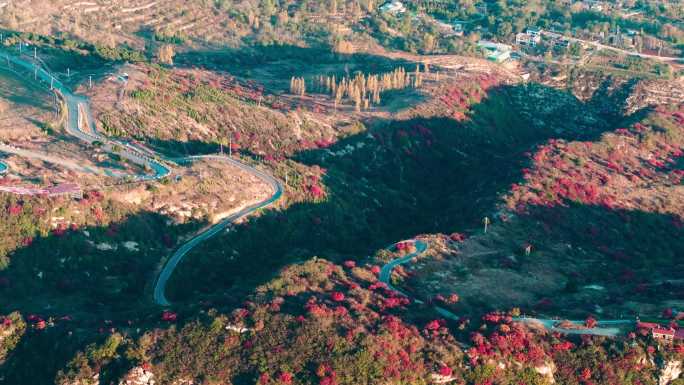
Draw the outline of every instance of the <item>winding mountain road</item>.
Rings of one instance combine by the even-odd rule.
[[[65,125],[66,131],[73,136],[90,144],[99,145],[103,150],[117,155],[147,169],[151,169],[152,174],[120,175],[116,176],[142,181],[159,179],[170,175],[172,169],[166,164],[174,160],[162,161],[163,157],[155,153],[151,154],[150,150],[140,149],[131,144],[120,142],[101,135],[97,132],[88,99],[84,96],[74,94],[62,83],[42,66],[40,62],[35,62],[30,58],[25,59],[0,51],[0,61],[6,62],[8,66],[15,65],[25,70],[33,73],[36,81],[40,81],[63,98],[67,111],[67,121]],[[170,306],[169,302],[165,295],[166,284],[181,260],[193,249],[201,243],[214,236],[226,228],[233,222],[260,209],[270,206],[282,197],[284,190],[280,182],[272,176],[251,166],[229,157],[217,155],[207,155],[203,156],[193,156],[177,159],[176,163],[192,162],[198,160],[210,160],[227,163],[253,175],[265,182],[272,188],[273,194],[263,201],[242,209],[202,232],[181,246],[164,265],[154,284],[153,300],[157,304],[163,306]],[[7,165],[0,161],[0,174],[7,170]]]
[[[68,133],[90,144],[99,144],[107,152],[114,153],[139,165],[152,170],[153,174],[135,175],[129,176],[138,180],[153,180],[162,178],[171,174],[171,169],[160,160],[162,156],[151,157],[148,151],[139,149],[132,145],[110,139],[97,133],[87,97],[74,94],[64,85],[39,64],[0,51],[0,60],[5,60],[8,64],[12,63],[34,73],[35,78],[47,84],[62,97],[66,105],[68,117],[65,126]],[[233,222],[258,210],[270,206],[283,196],[283,187],[279,181],[272,176],[251,166],[226,156],[214,155],[188,157],[174,160],[178,163],[191,162],[198,160],[211,160],[228,163],[255,176],[270,185],[274,193],[265,200],[244,208],[198,234],[178,248],[165,264],[154,283],[153,300],[157,305],[170,306],[165,294],[167,283],[178,265],[188,253],[200,244],[224,230]],[[408,295],[391,285],[391,274],[396,267],[410,262],[427,251],[428,247],[426,242],[418,239],[406,240],[387,247],[389,251],[396,251],[399,244],[409,242],[414,245],[415,251],[389,262],[382,267],[379,276],[379,281],[385,283],[388,288],[408,297]],[[518,317],[515,321],[540,324],[550,330],[566,333],[614,336],[619,333],[619,328],[570,329],[557,327],[559,320]],[[435,310],[445,318],[459,320],[458,316],[446,309],[436,306]],[[627,320],[598,320],[599,325],[613,325],[634,323]],[[0,161],[0,174],[7,172],[7,165]],[[568,321],[579,326],[584,321]],[[418,303],[423,303],[421,300],[413,299]],[[85,125],[89,132],[83,131]],[[82,120],[84,114],[86,119]]]
[[[418,239],[411,239],[413,240],[400,241],[386,248],[386,250],[392,251],[396,251],[399,244],[404,243],[412,243],[416,250],[400,258],[395,259],[382,266],[379,276],[379,281],[385,284],[387,288],[396,292],[406,297],[411,297],[395,287],[391,283],[391,275],[393,271],[397,266],[409,263],[429,249],[427,243]],[[458,320],[461,318],[448,310],[438,306],[434,306],[434,309],[441,315],[446,318],[454,320]],[[414,298],[413,301],[422,305],[423,301]]]
[[[170,306],[170,303],[165,295],[165,291],[167,283],[173,272],[182,259],[193,249],[200,244],[225,229],[233,222],[260,209],[264,208],[274,203],[282,197],[283,193],[283,188],[280,182],[270,175],[226,156],[210,155],[204,156],[197,156],[185,158],[182,160],[191,162],[195,160],[206,159],[214,160],[228,163],[238,168],[254,175],[271,186],[274,192],[270,197],[265,200],[250,206],[246,207],[222,220],[205,231],[197,235],[180,247],[171,257],[166,263],[159,274],[154,286],[154,291],[153,298],[155,303],[162,306]]]

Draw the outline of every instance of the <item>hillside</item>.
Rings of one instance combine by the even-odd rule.
[[[681,11],[673,2],[498,1],[250,0],[53,0],[0,0],[0,251],[0,384],[113,385],[684,385],[684,76]]]

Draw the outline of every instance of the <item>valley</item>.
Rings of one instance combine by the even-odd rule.
[[[522,47],[503,26],[521,7],[477,4],[477,14],[494,12],[500,19],[474,18],[463,35],[438,32],[436,21],[474,13],[422,2],[406,3],[407,11],[391,13],[387,4],[353,0],[331,4],[263,1],[254,9],[245,2],[58,2],[32,8],[20,1],[0,7],[0,384],[433,384],[492,385],[679,384],[684,350],[679,332],[684,331],[683,224],[684,79],[677,53],[678,34],[657,32],[643,19],[640,45],[657,35],[668,60],[644,47],[633,59],[623,37],[580,48],[593,59],[578,61],[573,50]],[[487,37],[509,43],[512,36],[523,56],[498,62],[473,39]],[[561,17],[546,4],[538,25]],[[569,43],[589,42],[587,25]],[[596,50],[618,56],[598,65]],[[657,11],[664,15],[677,14],[669,6]],[[572,9],[573,19],[589,15]]]

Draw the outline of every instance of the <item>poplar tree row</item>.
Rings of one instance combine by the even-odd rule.
[[[290,83],[290,93],[295,95],[304,96],[306,92],[306,83],[304,78],[302,77],[292,77]]]
[[[381,93],[390,90],[395,90],[404,89],[410,87],[419,87],[422,85],[423,75],[418,64],[414,73],[407,73],[403,67],[399,67],[393,71],[381,74],[369,75],[358,73],[353,77],[345,77],[338,79],[334,76],[319,76],[314,79],[314,87],[318,92],[330,94],[334,99],[336,107],[344,100],[354,103],[356,110],[368,109],[372,105],[378,105],[381,101]]]

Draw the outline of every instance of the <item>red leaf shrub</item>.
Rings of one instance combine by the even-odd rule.
[[[452,375],[453,374],[453,370],[449,367],[445,365],[443,366],[441,366],[439,370],[439,374],[442,376],[448,377]]]
[[[331,299],[334,301],[339,302],[344,301],[345,297],[345,295],[341,292],[333,292],[331,295]]]
[[[285,385],[288,385],[292,383],[293,376],[290,372],[284,371],[279,374],[278,379],[279,382]]]
[[[590,316],[585,321],[585,326],[588,328],[595,328],[597,324],[597,320]]]
[[[7,210],[8,214],[11,216],[17,216],[21,214],[23,209],[23,207],[22,206],[18,204],[13,204],[15,205],[10,205]]]
[[[440,321],[438,320],[432,320],[426,325],[425,329],[428,330],[432,331],[439,330],[441,326]]]
[[[163,321],[173,322],[177,320],[177,313],[176,313],[169,311],[165,311],[162,313],[162,317],[161,317]]]

